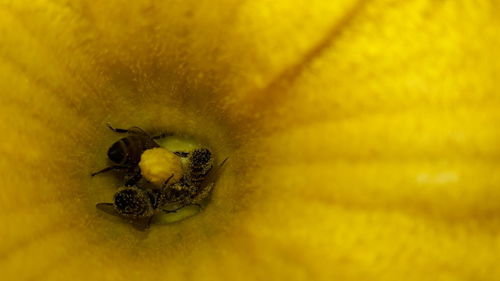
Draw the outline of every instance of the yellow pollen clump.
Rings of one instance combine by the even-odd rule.
[[[143,152],[139,165],[143,177],[150,182],[156,185],[161,185],[173,174],[174,176],[170,179],[169,183],[174,183],[180,180],[183,174],[182,164],[179,157],[165,148],[153,148]]]

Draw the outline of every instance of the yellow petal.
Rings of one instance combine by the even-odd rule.
[[[498,280],[500,176],[498,172],[500,104],[497,78],[500,73],[498,5],[491,1],[329,1],[323,0],[235,1],[228,0],[208,1],[1,1],[0,12],[0,105],[2,192],[0,196],[0,269],[4,280],[285,280]],[[150,131],[172,130],[184,133],[212,146],[217,155],[230,157],[204,211],[178,223],[155,225],[146,233],[137,232],[121,220],[97,212],[95,203],[109,201],[121,181],[112,177],[89,178],[90,173],[106,165],[106,150],[118,137],[104,127],[106,121],[118,127],[138,126]]]

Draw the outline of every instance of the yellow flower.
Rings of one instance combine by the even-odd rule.
[[[499,7],[494,0],[425,1],[229,0],[124,1],[0,0],[0,106],[2,192],[0,196],[0,277],[6,280],[499,280],[500,157],[500,108]],[[209,144],[217,154],[230,157],[207,207],[199,214],[176,223],[155,225],[144,234],[117,219],[101,214],[95,207],[96,202],[107,202],[120,182],[109,176],[90,178],[89,174],[106,165],[105,150],[118,137],[105,128],[106,121],[118,127],[138,126],[150,130],[181,131]]]

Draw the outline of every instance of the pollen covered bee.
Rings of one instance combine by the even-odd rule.
[[[108,125],[112,131],[128,135],[115,142],[107,151],[108,158],[115,164],[92,174],[92,176],[112,170],[125,170],[124,185],[114,194],[113,203],[99,203],[95,206],[102,211],[122,218],[126,220],[139,230],[144,230],[148,228],[154,216],[159,213],[173,213],[191,204],[201,208],[201,204],[209,195],[214,186],[221,168],[228,158],[221,162],[216,169],[213,168],[215,161],[213,154],[209,149],[190,144],[188,152],[177,151],[173,152],[160,146],[155,140],[168,136],[173,134],[164,134],[152,137],[139,128],[121,129],[114,128]],[[146,181],[140,181],[143,177]]]
[[[96,204],[97,208],[109,214],[123,218],[130,223],[137,229],[143,231],[149,228],[153,216],[160,210],[168,213],[171,211],[161,210],[158,199],[160,198],[159,193],[149,190],[144,190],[134,186],[132,187],[124,187],[119,189],[115,194],[113,199],[113,203],[100,203]],[[167,180],[161,190],[167,185],[169,180],[174,176],[172,175]]]
[[[227,158],[222,161],[214,171],[213,169],[214,157],[208,148],[198,148],[189,153],[185,153],[181,156],[185,159],[185,171],[184,175],[179,181],[166,186],[160,195],[160,200],[163,206],[174,206],[178,207],[172,211],[174,211],[189,205],[194,205],[201,206],[200,203],[207,198],[211,191],[222,167],[227,160]]]
[[[121,170],[125,171],[124,181],[126,186],[132,186],[138,182],[143,176],[141,172],[141,168],[145,168],[149,173],[146,174],[148,180],[153,179],[153,182],[162,184],[172,172],[179,178],[173,180],[179,180],[182,174],[181,162],[175,154],[161,147],[155,140],[171,135],[166,133],[156,136],[151,136],[138,127],[133,127],[129,129],[122,129],[114,128],[107,124],[108,128],[115,132],[127,135],[111,145],[107,152],[108,157],[115,165],[103,169],[97,172],[91,174],[92,177],[98,174],[114,170]],[[147,156],[146,161],[141,165],[142,156]],[[156,167],[162,167],[163,170],[159,171]],[[154,149],[153,153],[144,153]],[[158,166],[158,161],[163,164]],[[158,173],[164,177],[158,176]],[[154,167],[151,169],[148,167]]]
[[[96,207],[105,212],[122,218],[130,223],[137,229],[143,231],[149,227],[154,216],[159,213],[173,213],[189,205],[195,205],[201,208],[201,203],[207,198],[215,184],[215,181],[222,166],[226,162],[227,158],[214,170],[212,168],[214,160],[210,151],[206,148],[196,149],[192,153],[187,153],[183,156],[187,161],[187,172],[177,183],[170,183],[174,176],[173,174],[163,183],[160,189],[143,189],[136,186],[120,188],[114,195],[113,203],[98,203]]]
[[[142,231],[148,228],[155,211],[156,199],[153,193],[134,187],[123,187],[114,196],[113,203],[98,203],[95,207],[105,212],[122,218],[126,220],[130,223],[137,229]]]

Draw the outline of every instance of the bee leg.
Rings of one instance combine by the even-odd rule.
[[[179,210],[181,208],[185,207],[184,206],[173,210],[169,210],[161,209],[162,211],[168,214],[169,213],[176,213],[178,209]]]
[[[111,170],[118,170],[127,169],[130,167],[122,166],[114,165],[116,166],[111,166],[103,169],[99,171],[95,172],[91,174],[91,177],[93,177],[98,174],[110,171]]]
[[[129,187],[136,185],[136,184],[142,177],[143,176],[139,173],[140,174],[135,174],[131,176],[126,178],[124,186]]]
[[[120,133],[127,133],[130,131],[126,129],[114,128],[108,123],[106,124],[109,129],[115,132]]]
[[[200,204],[196,203],[189,203],[184,205],[183,205],[177,208],[172,210],[168,210],[162,209],[161,210],[166,213],[175,213],[179,210],[185,207],[195,205],[193,206],[197,206],[200,209],[202,209],[202,206]]]
[[[128,171],[127,172],[125,176],[125,186],[134,186],[142,177],[142,175],[139,167],[134,167],[136,168],[133,168]]]
[[[174,134],[172,133],[164,132],[166,133],[162,133],[158,135],[151,137],[151,138],[155,140],[158,139],[164,138],[168,136],[172,136]]]
[[[174,174],[170,174],[172,175],[162,184],[161,190],[162,192],[165,191],[165,190],[168,186],[168,184],[171,178],[173,178]]]
[[[187,152],[177,151],[172,153],[174,153],[174,154],[180,157],[181,157],[185,158],[189,156],[189,153]]]
[[[225,163],[226,163],[229,158],[230,157],[226,157],[219,165],[216,172],[218,172],[218,170],[222,168]]]
[[[192,206],[190,205],[197,206],[199,209],[200,211],[202,208],[202,206],[200,204],[196,203],[192,203],[185,206]]]

